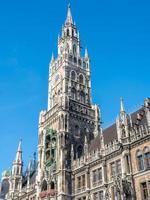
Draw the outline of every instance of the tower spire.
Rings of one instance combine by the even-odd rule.
[[[88,53],[88,49],[86,47],[85,50],[85,58],[88,58],[89,57]]]
[[[22,140],[20,140],[17,151],[16,156],[15,162],[17,163],[21,163],[22,161]]]
[[[120,113],[125,112],[124,104],[123,99],[121,96],[120,101],[120,112],[122,112]]]
[[[69,1],[68,5],[68,9],[67,14],[66,23],[70,23],[73,24],[73,21],[71,11],[71,6]]]

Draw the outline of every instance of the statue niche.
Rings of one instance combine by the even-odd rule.
[[[50,129],[48,129],[46,133],[45,144],[45,162],[46,166],[51,166],[56,160],[56,132]]]

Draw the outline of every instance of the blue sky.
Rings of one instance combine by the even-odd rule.
[[[10,168],[15,155],[16,150],[20,137],[23,141],[23,156],[25,164],[36,150],[38,130],[38,117],[40,110],[47,108],[48,66],[51,56],[53,50],[56,57],[57,37],[66,16],[67,0],[57,0],[53,1],[47,0],[28,0],[24,1],[14,0],[6,0],[0,2],[0,173],[5,169]],[[112,123],[115,119],[119,111],[119,107],[120,95],[124,98],[126,108],[128,112],[135,110],[143,103],[143,99],[149,96],[150,86],[150,81],[149,77],[150,71],[150,11],[150,1],[146,0],[104,0],[106,1],[98,0],[72,0],[71,4],[73,16],[80,31],[82,47],[88,47],[89,53],[91,58],[93,97],[93,102],[101,105],[103,126],[105,127]]]

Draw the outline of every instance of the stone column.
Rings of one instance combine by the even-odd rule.
[[[104,184],[107,183],[107,170],[106,161],[103,161],[102,166],[102,172],[103,182]]]
[[[127,170],[126,171],[126,166],[125,157],[123,153],[122,156],[121,161],[122,175],[123,179],[124,178],[126,174]]]

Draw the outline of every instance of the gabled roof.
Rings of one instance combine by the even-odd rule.
[[[115,123],[109,127],[105,129],[104,128],[103,134],[104,140],[104,144],[107,144],[114,140],[117,140],[118,139],[117,132],[116,123]]]

